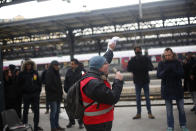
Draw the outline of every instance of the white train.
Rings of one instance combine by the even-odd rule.
[[[117,65],[124,70],[126,69],[127,63],[130,58],[135,55],[133,50],[129,50],[125,51],[114,51],[114,58],[112,62],[112,65]],[[63,64],[69,62],[70,60],[70,56],[54,56],[56,57],[52,57],[34,58],[30,59],[32,60],[38,65],[38,69],[42,70],[45,64],[49,64],[51,61],[56,60]],[[170,47],[174,52],[178,55],[180,59],[182,59],[184,58],[184,54],[188,52],[194,52],[192,53],[196,54],[196,45],[192,46],[188,46]],[[150,56],[153,63],[156,68],[158,62],[160,61],[161,55],[163,52],[165,48],[152,48],[148,49],[148,55]],[[83,54],[73,56],[80,61],[86,66],[88,65],[88,60],[92,57],[98,55],[97,53],[92,53],[94,54]],[[3,61],[3,67],[5,68],[9,66],[11,64],[13,64],[17,66],[20,66],[23,60],[11,60],[7,61]],[[100,54],[103,55],[103,53]],[[144,54],[144,49],[143,52]]]

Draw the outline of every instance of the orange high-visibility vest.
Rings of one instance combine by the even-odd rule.
[[[93,102],[95,102],[92,105],[85,109],[84,114],[83,120],[84,124],[88,125],[93,124],[99,124],[111,121],[113,121],[114,117],[113,112],[114,109],[112,108],[115,106],[106,104],[99,103],[99,106],[98,103],[93,100],[85,95],[82,89],[83,89],[83,88],[90,80],[95,79],[97,79],[93,77],[89,77],[87,78],[86,78],[80,82],[80,89],[82,97],[83,105],[86,106]],[[111,87],[110,83],[105,80],[104,81],[105,85],[109,88],[111,89]]]

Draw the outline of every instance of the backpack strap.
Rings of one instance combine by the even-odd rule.
[[[86,109],[95,103],[97,101],[94,101],[88,104],[88,105],[83,108]],[[86,74],[84,74],[80,80],[79,81],[79,82],[83,80],[85,80],[83,79],[90,77]],[[84,86],[83,90],[85,88]]]

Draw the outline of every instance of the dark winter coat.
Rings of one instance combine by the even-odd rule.
[[[30,61],[27,61],[23,64],[22,69],[23,70],[19,73],[18,80],[18,85],[22,87],[22,91],[23,95],[31,96],[35,95],[37,95],[35,96],[40,95],[41,89],[41,81],[39,77],[38,72],[36,70],[36,66],[34,62],[29,60]],[[31,64],[32,65],[32,69],[29,71],[26,70],[26,66],[27,64]]]
[[[177,60],[174,60],[170,61],[162,61],[158,64],[157,75],[158,78],[161,78],[161,94],[163,99],[171,100],[175,100],[182,99],[184,94],[182,86],[182,81],[181,79],[183,78],[184,74],[183,68],[181,63]]]
[[[45,86],[46,94],[47,102],[60,101],[62,101],[62,96],[63,92],[62,89],[62,85],[60,76],[59,71],[57,71],[53,68],[53,64],[52,66],[51,64],[46,74],[45,82],[46,82]]]
[[[20,86],[18,86],[17,81],[17,76],[15,76],[14,73],[12,77],[8,77],[8,79],[5,79],[4,77],[4,85],[5,95],[6,107],[8,106],[6,105],[13,102],[17,102],[15,103],[21,102],[22,96],[22,90]],[[11,105],[7,105],[9,106],[11,106]]]
[[[128,63],[127,69],[128,71],[133,73],[133,79],[134,83],[139,84],[145,84],[150,82],[149,73],[147,73],[151,70],[153,70],[153,66],[151,60],[146,56],[140,55],[138,55],[132,58],[131,59]]]
[[[86,75],[90,76],[88,77],[93,77],[98,79],[94,79],[88,82],[86,86],[83,89],[83,90],[86,95],[87,96],[93,100],[99,103],[110,104],[108,105],[113,105],[117,103],[120,97],[121,92],[123,87],[123,81],[122,81],[115,79],[112,85],[112,89],[109,88],[105,85],[104,80],[104,74],[94,69],[92,69],[88,71]]]
[[[47,69],[46,69],[42,72],[41,76],[41,80],[42,84],[46,84],[46,81],[45,83]]]
[[[191,69],[190,74],[191,75],[195,76],[194,77],[194,80],[191,80],[192,87],[191,85],[190,90],[192,92],[195,92],[196,90],[196,64],[194,64]]]
[[[184,75],[184,91],[190,91],[190,92],[194,91],[195,86],[194,83],[190,78],[192,68],[195,63],[196,65],[196,61],[192,56],[191,59],[186,62],[188,63],[184,64],[183,63]]]
[[[64,87],[64,91],[67,93],[71,86],[81,78],[82,74],[82,72],[84,69],[82,65],[80,65],[74,70],[71,68],[68,69],[66,75],[65,73]]]
[[[112,89],[109,88],[105,86],[104,79],[108,78],[104,74],[96,69],[90,69],[87,73],[88,76],[91,77],[97,78],[98,79],[94,79],[87,83],[87,84],[83,89],[84,93],[90,98],[98,102],[98,103],[102,103],[106,104],[113,105],[117,103],[120,97],[121,92],[123,87],[123,81],[122,81],[115,79],[112,85]],[[104,55],[108,63],[111,63],[113,56],[113,52],[110,50],[108,50]]]

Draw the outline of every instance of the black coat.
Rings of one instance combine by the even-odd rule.
[[[65,73],[64,87],[64,91],[67,93],[71,86],[76,82],[82,77],[82,72],[84,69],[82,65],[80,65],[74,70],[71,68],[68,69],[66,75]]]
[[[18,77],[18,82],[19,86],[23,87],[22,88],[22,91],[23,95],[40,95],[41,89],[41,82],[37,71],[33,70],[28,71],[26,70],[25,70],[21,72]]]
[[[195,91],[194,86],[195,86],[194,82],[190,79],[191,71],[193,67],[194,64],[196,64],[196,61],[192,56],[191,59],[186,62],[188,63],[184,64],[183,63],[184,75],[184,91],[192,91],[190,92]]]
[[[182,99],[184,94],[182,86],[182,81],[181,79],[183,78],[184,74],[183,68],[181,63],[177,60],[173,60],[171,61],[162,61],[158,64],[157,75],[158,78],[161,78],[161,94],[163,99],[174,100]]]
[[[194,64],[191,69],[190,74],[191,75],[195,76],[194,77],[194,78],[195,79],[191,80],[191,85],[193,86],[190,87],[190,91],[193,92],[195,92],[196,90],[196,64]]]
[[[102,103],[106,104],[113,105],[117,103],[120,97],[121,92],[123,87],[123,81],[122,81],[115,79],[112,85],[112,89],[108,88],[105,84],[103,79],[103,75],[106,78],[104,74],[96,69],[90,69],[87,73],[88,76],[91,77],[97,78],[98,79],[94,79],[88,82],[86,86],[83,89],[83,90],[86,95],[87,96],[95,101],[99,102],[97,103]],[[113,52],[110,50],[108,50],[104,55],[108,63],[111,63],[113,56]]]
[[[115,79],[112,85],[112,89],[108,88],[105,84],[103,78],[102,80],[102,76],[103,74],[97,70],[93,70],[88,71],[86,75],[88,75],[90,77],[98,78],[96,79],[90,80],[87,84],[83,89],[83,90],[86,95],[87,96],[93,100],[99,103],[110,104],[108,105],[113,105],[117,103],[120,97],[121,92],[123,87],[123,81],[122,81]]]
[[[6,81],[6,79],[4,79],[4,85],[5,97],[5,101],[7,107],[7,105],[8,104],[14,102],[19,103],[17,102],[21,103],[22,97],[22,91],[21,86],[18,86],[17,81],[17,76],[11,76],[13,77],[9,77]],[[8,106],[12,106],[10,105],[8,105]]]
[[[133,73],[133,79],[134,83],[139,84],[145,84],[150,82],[149,74],[148,71],[153,70],[153,66],[151,61],[147,56],[139,55],[140,56],[136,56],[132,58],[131,59],[128,63],[127,69],[128,71]]]
[[[51,65],[46,73],[45,84],[46,84],[45,86],[46,94],[47,102],[60,101],[62,101],[62,95],[63,93],[62,88],[61,77],[60,79],[59,71],[54,70],[54,69]]]

